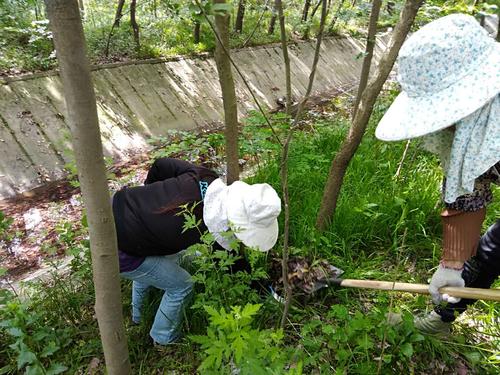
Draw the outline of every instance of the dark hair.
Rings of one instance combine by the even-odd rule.
[[[156,212],[159,214],[163,214],[170,213],[175,214],[179,210],[180,206],[191,203],[196,203],[200,200],[187,199],[179,195],[177,197],[173,197],[171,201],[168,205],[162,207]],[[219,177],[216,172],[206,168],[200,166],[195,173],[197,179],[201,181],[205,181],[210,183]],[[202,216],[202,205],[196,205],[194,212],[197,216]],[[199,189],[199,187],[195,185],[194,189]],[[194,194],[188,194],[191,198]]]

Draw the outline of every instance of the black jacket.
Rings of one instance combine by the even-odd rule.
[[[200,241],[200,231],[192,229],[183,232],[184,217],[177,215],[179,206],[189,202],[200,202],[194,212],[197,218],[201,220],[201,232],[207,231],[202,219],[202,212],[203,206],[200,187],[200,181],[205,188],[218,177],[216,173],[206,168],[194,165],[185,161],[169,158],[162,158],[156,160],[149,171],[143,186],[122,189],[115,194],[113,200],[113,210],[118,241],[118,248],[125,253],[136,256],[165,255],[176,253],[194,244]]]

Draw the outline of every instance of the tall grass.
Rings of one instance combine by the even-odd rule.
[[[333,264],[344,269],[348,278],[383,279],[425,283],[440,255],[440,226],[439,222],[441,173],[436,157],[422,151],[416,142],[411,143],[399,175],[395,176],[405,147],[405,142],[385,143],[376,140],[373,134],[375,125],[387,107],[391,96],[384,96],[377,105],[371,124],[355,157],[349,166],[334,219],[325,232],[318,232],[314,225],[330,163],[348,129],[349,121],[340,111],[331,116],[309,117],[307,131],[296,131],[290,152],[289,173],[291,203],[291,233],[292,255],[326,258]],[[300,352],[305,374],[311,371],[361,373],[437,373],[444,368],[454,371],[460,361],[479,373],[498,373],[500,349],[498,323],[499,303],[477,302],[458,326],[454,337],[444,341],[420,336],[413,328],[412,315],[432,308],[428,298],[407,294],[344,289],[322,291],[313,298],[294,301],[290,311],[291,324],[285,332],[285,352]],[[37,363],[46,368],[64,363],[68,373],[91,373],[91,368],[104,369],[97,325],[92,311],[93,291],[87,243],[67,245],[83,249],[88,256],[74,259],[69,280],[55,274],[52,282],[38,287],[27,303],[0,293],[0,302],[9,307],[0,310],[0,373],[16,373],[18,354],[30,352],[37,356]],[[193,373],[203,358],[197,347],[188,337],[171,347],[159,350],[152,347],[148,334],[160,296],[155,293],[147,304],[144,321],[136,327],[126,318],[131,361],[136,374],[150,374],[175,370],[181,373]],[[278,150],[270,133],[257,115],[249,119],[241,144],[243,153],[257,153],[268,157],[249,182],[268,182],[280,193]],[[240,288],[240,305],[255,303],[256,294],[249,290],[242,277],[230,278],[220,274],[216,267],[199,267],[207,281],[198,292],[207,305],[217,305],[217,293],[227,293],[231,287]],[[280,305],[268,297],[254,323],[262,330],[277,325]],[[207,322],[198,307],[186,313],[185,334],[204,334]],[[389,306],[405,314],[405,323],[399,327],[387,327],[384,322]],[[490,206],[485,226],[500,216],[499,192],[497,188],[496,203]],[[124,313],[130,315],[130,282],[123,281]],[[211,134],[201,143],[220,149],[221,139]],[[286,131],[283,116],[276,116],[280,133]],[[191,142],[179,140],[185,149],[191,148]],[[279,255],[279,241],[270,257]],[[170,149],[178,153],[180,149],[169,144]],[[21,338],[27,346],[15,345]],[[49,346],[53,353],[43,352]]]

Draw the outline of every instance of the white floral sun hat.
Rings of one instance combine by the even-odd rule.
[[[228,187],[221,179],[217,179],[209,185],[204,200],[203,217],[204,223],[220,245],[229,250],[231,239],[224,236],[223,233],[231,229],[236,237],[242,241],[246,246],[265,252],[272,248],[277,241],[279,229],[277,219],[281,211],[281,201],[274,189],[269,184],[256,184],[250,185],[240,181],[235,181]]]
[[[395,100],[378,125],[375,133],[377,138],[387,141],[394,141],[414,138],[441,130],[454,124],[483,106],[500,92],[500,44],[494,41],[473,17],[461,14],[452,14],[432,22],[417,31],[405,42],[400,51],[398,59],[398,81],[401,85],[402,91]]]

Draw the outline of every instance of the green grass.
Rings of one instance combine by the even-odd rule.
[[[456,324],[456,335],[445,341],[419,335],[413,328],[412,316],[432,307],[427,297],[408,294],[348,289],[325,289],[310,299],[297,296],[291,307],[288,325],[281,340],[269,343],[281,315],[281,307],[271,299],[258,300],[248,285],[247,276],[228,276],[211,260],[220,255],[207,253],[209,260],[196,263],[191,272],[206,281],[198,284],[192,309],[187,311],[184,325],[185,337],[173,347],[159,351],[151,346],[148,335],[160,294],[154,294],[148,303],[145,322],[138,326],[130,325],[130,282],[123,281],[123,307],[134,374],[147,374],[176,370],[181,373],[193,373],[208,355],[188,335],[204,336],[210,320],[202,306],[229,311],[232,304],[262,303],[260,310],[253,318],[251,336],[263,338],[254,352],[262,354],[262,349],[283,353],[275,360],[288,362],[291,371],[334,373],[440,373],[444,367],[453,373],[459,361],[465,363],[477,373],[494,374],[499,372],[500,343],[498,327],[499,303],[480,301]],[[344,270],[346,278],[383,279],[392,281],[427,282],[440,256],[440,237],[439,222],[441,173],[436,158],[422,151],[416,143],[411,143],[399,177],[395,176],[406,143],[383,143],[373,137],[374,124],[387,107],[392,95],[385,95],[378,103],[369,129],[348,170],[334,220],[324,233],[316,232],[314,225],[330,163],[348,128],[348,122],[341,110],[328,117],[309,117],[306,130],[295,132],[290,151],[291,239],[292,254],[326,259]],[[0,348],[0,373],[17,373],[18,354],[29,352],[36,356],[36,363],[47,368],[59,364],[68,367],[67,373],[86,372],[92,364],[103,370],[103,359],[92,305],[93,293],[87,243],[76,243],[69,238],[68,247],[83,249],[87,256],[73,264],[71,277],[63,279],[56,276],[50,285],[37,288],[29,304],[23,304],[9,296],[9,308],[0,311],[0,339],[3,344]],[[261,167],[250,182],[269,182],[281,193],[277,155],[279,150],[259,115],[255,114],[246,120],[247,127],[240,142],[242,156],[254,161],[258,154]],[[221,154],[223,145],[219,136],[210,133],[201,140],[188,135],[173,142],[167,140],[168,147],[158,150],[157,155],[176,154],[191,150],[194,142],[205,151],[190,155],[200,162],[207,162],[213,146]],[[405,315],[404,325],[388,328],[384,314],[391,309]],[[280,242],[269,256],[256,254],[255,264],[267,269],[272,256],[280,256]],[[486,227],[500,214],[499,193],[496,189],[496,202],[489,207]],[[282,137],[286,129],[282,115],[273,119]],[[224,360],[217,373],[229,373],[229,360]],[[8,347],[22,337],[27,347]],[[52,354],[43,353],[46,347],[55,349]]]

